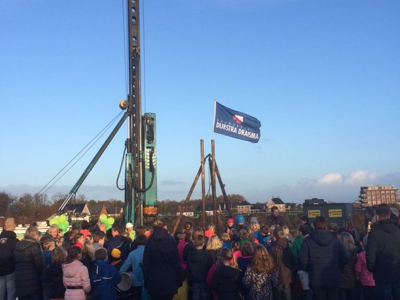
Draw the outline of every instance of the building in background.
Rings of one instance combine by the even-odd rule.
[[[382,186],[376,186],[360,187],[360,198],[363,206],[368,207],[377,205],[382,204],[394,204],[398,202],[399,198],[398,189],[391,185],[386,185]]]
[[[266,203],[267,209],[267,211],[271,211],[269,210],[274,206],[278,207],[279,211],[282,212],[286,212],[286,206],[284,202],[282,201],[280,197],[272,197],[272,199],[268,201],[267,205]]]

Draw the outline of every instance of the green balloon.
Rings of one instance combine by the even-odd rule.
[[[65,222],[67,219],[65,215],[60,215],[58,219],[58,222],[61,223]]]
[[[107,215],[103,214],[101,214],[99,219],[100,219],[101,222],[105,223],[107,220]]]
[[[54,218],[52,219],[51,219],[49,223],[51,225],[49,226],[56,224],[58,224],[58,220],[55,220]]]
[[[59,223],[58,225],[59,229],[63,230],[61,231],[66,231],[68,227],[67,224],[63,223]]]
[[[106,230],[108,230],[112,228],[112,225],[111,224],[107,224],[106,226]]]
[[[67,220],[62,223],[66,224],[67,228],[69,226],[69,222]]]
[[[114,224],[115,220],[113,217],[109,217],[107,220],[107,224],[110,225]]]

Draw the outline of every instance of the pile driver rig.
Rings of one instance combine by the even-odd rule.
[[[78,190],[118,131],[127,119],[128,127],[128,134],[125,144],[126,153],[125,160],[124,214],[122,222],[130,222],[136,225],[143,224],[153,220],[157,214],[157,168],[156,159],[157,155],[156,146],[156,115],[153,113],[144,113],[142,116],[141,94],[140,19],[139,0],[127,0],[128,26],[129,79],[129,93],[126,100],[121,101],[119,107],[125,111],[122,117],[102,146],[71,190],[59,209],[60,214],[69,202],[76,194]]]

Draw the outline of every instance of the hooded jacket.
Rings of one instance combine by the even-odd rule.
[[[95,260],[94,267],[90,275],[91,283],[94,293],[94,299],[99,300],[117,300],[117,294],[115,286],[121,282],[121,277],[119,272],[114,266],[110,265],[108,261],[102,260]]]
[[[314,230],[311,234],[303,239],[303,243],[299,255],[299,261],[301,268],[305,271],[309,272],[310,282],[310,286],[321,287],[335,287],[339,286],[341,279],[340,269],[347,261],[349,257],[349,254],[335,234],[327,230]]]
[[[180,266],[180,259],[177,246],[175,241],[164,228],[159,227],[155,227],[153,233],[146,243],[143,258],[143,272],[145,283],[145,288],[151,296],[172,296],[176,294],[178,289],[182,284],[184,278],[182,270]]]
[[[120,235],[119,235],[112,238],[104,244],[104,248],[106,248],[108,253],[108,256],[111,262],[113,259],[111,255],[111,253],[114,248],[118,248],[121,252],[121,258],[122,260],[126,260],[130,252],[131,244],[132,243],[131,238]]]
[[[400,283],[400,233],[396,221],[390,219],[386,219],[378,222],[375,226],[373,226],[369,235],[366,250],[366,257],[368,270],[372,272],[376,282],[389,283]]]
[[[280,284],[288,284],[292,282],[292,271],[294,268],[294,257],[289,246],[288,240],[285,238],[281,238],[277,240],[269,251],[274,260],[275,268],[277,272],[278,278]]]
[[[212,289],[218,292],[218,300],[233,300],[238,299],[239,289],[240,285],[239,284],[239,274],[241,271],[237,268],[229,266],[221,265],[215,271],[213,275],[211,285]]]
[[[85,267],[79,260],[74,260],[73,262],[66,264],[62,264],[63,276],[63,282],[66,289],[65,296],[64,300],[86,300],[86,293],[89,293],[91,289],[89,276],[87,267]],[[70,289],[67,287],[83,287],[79,289]]]
[[[15,277],[16,297],[22,297],[32,295],[41,292],[40,274],[45,270],[45,264],[44,255],[40,245],[35,239],[31,238],[26,238],[20,242],[16,244],[15,251],[15,258],[16,266],[15,273]]]
[[[207,275],[209,270],[213,264],[213,260],[210,254],[205,250],[201,249],[195,249],[189,253],[187,264],[187,278],[189,283],[196,282],[206,282]]]
[[[16,245],[19,241],[16,236],[15,232],[3,230],[3,231],[0,235],[0,276],[5,276],[10,274],[15,271],[15,266],[14,253]]]

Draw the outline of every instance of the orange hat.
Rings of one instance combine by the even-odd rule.
[[[121,251],[119,249],[115,248],[111,251],[111,256],[114,258],[119,259],[121,256]]]

